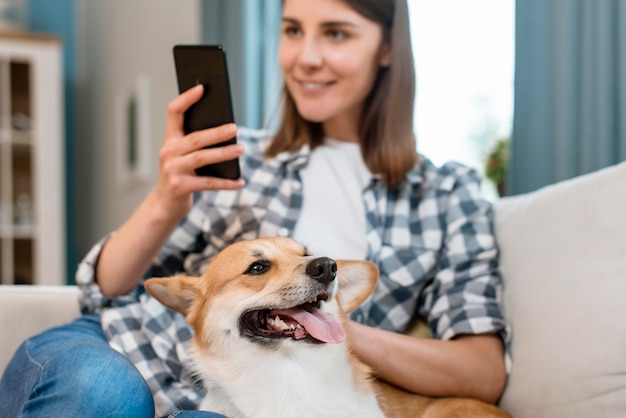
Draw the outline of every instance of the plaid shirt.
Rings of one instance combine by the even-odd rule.
[[[391,192],[376,175],[363,193],[367,230],[367,259],[376,263],[380,270],[380,280],[373,296],[351,316],[356,321],[395,332],[404,332],[415,317],[425,318],[435,338],[448,339],[460,334],[499,333],[508,346],[510,333],[502,313],[500,302],[501,285],[497,261],[497,248],[492,228],[491,206],[480,197],[479,180],[474,171],[458,164],[450,163],[438,168],[424,158],[407,176],[401,187]],[[240,129],[238,139],[245,144],[246,154],[241,158],[242,174],[248,184],[242,190],[207,192],[198,195],[191,211],[172,234],[155,259],[150,272],[151,276],[169,276],[183,271],[191,275],[201,275],[208,263],[221,249],[236,241],[261,237],[292,235],[303,200],[299,171],[308,161],[311,149],[304,147],[296,153],[283,153],[272,159],[263,159],[263,151],[269,140],[267,133]],[[84,313],[101,312],[103,329],[113,348],[125,354],[136,366],[147,381],[153,393],[158,414],[163,415],[182,409],[197,409],[204,393],[190,373],[190,361],[185,349],[192,333],[182,315],[166,308],[144,291],[143,284],[122,297],[105,298],[95,282],[95,265],[107,236],[92,249],[79,266],[76,277],[81,290],[81,306]]]

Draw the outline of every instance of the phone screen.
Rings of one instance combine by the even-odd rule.
[[[198,84],[204,84],[204,93],[201,99],[186,111],[184,121],[184,130],[186,134],[199,130],[207,129],[229,123],[234,123],[233,110],[225,52],[221,45],[176,45],[173,50],[179,90],[180,94]],[[238,159],[209,165],[195,169],[198,175],[235,179],[240,178],[240,169]],[[235,143],[237,138],[233,138],[214,146],[222,146]]]

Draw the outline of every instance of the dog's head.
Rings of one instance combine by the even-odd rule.
[[[266,238],[238,242],[222,250],[209,265],[204,275],[199,278],[181,275],[169,278],[154,278],[147,280],[145,286],[148,292],[165,305],[184,314],[194,331],[197,343],[205,347],[213,342],[236,336],[264,346],[272,346],[289,341],[309,343],[338,343],[346,338],[340,323],[347,313],[359,306],[372,293],[378,278],[378,268],[372,263],[364,261],[335,261],[329,258],[312,256],[305,247],[290,238]]]

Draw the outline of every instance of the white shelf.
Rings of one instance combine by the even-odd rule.
[[[36,229],[35,225],[0,225],[0,239],[36,239]]]
[[[9,131],[10,133],[10,142],[16,144],[29,145],[33,145],[33,135],[32,131],[22,131],[13,129]]]
[[[0,284],[43,284],[47,285],[66,284],[65,197],[65,162],[63,113],[64,105],[63,94],[62,45],[57,38],[20,33],[0,33]]]

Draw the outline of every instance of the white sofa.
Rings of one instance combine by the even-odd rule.
[[[500,406],[517,418],[534,417],[626,417],[626,310],[626,167],[626,162],[590,174],[556,184],[528,194],[501,199],[495,203],[497,236],[502,250],[501,266],[504,279],[503,292],[506,312],[512,324],[514,334],[512,346],[513,368]],[[68,320],[78,315],[75,287],[51,288],[0,286],[0,371],[4,368],[10,355],[21,340],[40,329]]]

